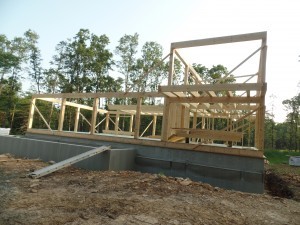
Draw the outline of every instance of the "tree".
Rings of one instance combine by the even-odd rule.
[[[264,127],[265,125],[264,133],[265,131],[264,140],[264,145],[266,149],[274,149],[274,144],[275,136],[274,131],[276,124],[273,119],[272,115],[268,113],[267,112],[265,119]]]
[[[289,149],[291,150],[293,149],[298,150],[300,145],[300,136],[298,131],[298,127],[300,123],[300,93],[297,95],[290,99],[287,99],[282,102],[288,112],[289,112],[287,116],[287,122],[289,122]]]
[[[94,34],[90,33],[90,31],[86,29],[80,29],[73,39],[69,39],[65,41],[60,42],[56,47],[57,54],[53,58],[52,64],[60,80],[61,85],[60,88],[62,92],[94,92],[101,91],[106,88],[103,87],[104,77],[108,76],[108,72],[113,64],[114,63],[112,59],[113,55],[107,48],[110,39],[105,35],[98,36]]]
[[[89,67],[92,77],[92,86],[95,92],[103,91],[108,87],[105,87],[105,80],[111,80],[108,75],[109,71],[114,63],[112,59],[113,55],[107,48],[108,43],[109,45],[109,38],[105,35],[97,36],[93,34],[91,36],[91,41],[89,51],[89,55],[91,59],[90,64],[90,69]],[[110,86],[113,84],[107,84]]]
[[[43,76],[41,62],[42,62],[41,55],[39,48],[37,46],[38,41],[39,37],[38,34],[31,30],[29,30],[24,33],[28,50],[27,49],[28,53],[29,66],[28,70],[29,76],[32,79],[36,86],[37,93],[40,93],[42,84],[44,80],[43,81]]]
[[[141,58],[137,59],[136,72],[133,77],[131,76],[132,83],[135,84],[133,90],[140,92],[149,91],[154,91],[158,90],[158,86],[167,76],[168,71],[166,65],[161,61],[162,57],[162,46],[155,42],[146,42],[142,48],[142,53]]]
[[[2,120],[1,123],[3,127],[11,127],[14,115],[16,103],[18,98],[18,93],[21,89],[21,73],[23,64],[26,62],[26,54],[27,48],[25,39],[22,37],[16,37],[12,40],[8,40],[5,35],[0,35],[0,71],[1,75],[0,82],[0,112]]]
[[[119,44],[116,48],[115,52],[120,58],[120,60],[116,64],[119,70],[119,72],[123,74],[125,78],[124,82],[125,88],[125,92],[127,92],[132,84],[131,85],[129,81],[130,77],[135,77],[135,74],[137,66],[136,57],[138,45],[138,41],[139,35],[136,33],[132,35],[126,35],[126,34],[119,40]]]
[[[12,73],[12,69],[18,67],[21,61],[20,57],[19,57],[11,51],[11,42],[7,39],[5,35],[0,35],[0,75],[1,73],[0,82],[0,97],[4,86],[5,80],[5,75]]]
[[[226,67],[222,65],[219,64],[215,66],[216,65],[211,66],[213,67],[209,69],[201,64],[193,64],[193,66],[196,71],[200,76],[203,79],[204,83],[208,83],[212,84],[219,83],[232,83],[236,81],[232,75],[228,76],[228,71]]]

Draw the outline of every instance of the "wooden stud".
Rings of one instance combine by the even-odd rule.
[[[108,113],[106,113],[105,119],[106,117],[105,124],[105,130],[109,130],[109,120],[110,114]]]
[[[59,116],[58,127],[58,131],[62,131],[63,130],[63,126],[65,113],[65,108],[66,98],[62,98],[61,101],[61,107]]]
[[[169,68],[169,74],[168,85],[172,85],[173,83],[174,66],[174,58],[175,60],[174,53],[175,53],[173,49],[171,47],[170,53]]]
[[[34,98],[32,98],[30,106],[29,116],[28,123],[28,129],[31,129],[32,128],[33,120],[34,113],[35,109],[35,105],[36,99]]]
[[[170,126],[169,122],[170,110],[170,106],[171,104],[168,97],[165,98],[164,109],[163,117],[162,128],[162,139],[163,141],[167,141],[169,136],[168,137],[169,132],[169,128]]]
[[[133,123],[134,115],[132,115],[131,114],[130,119],[129,132],[132,132],[133,130]]]
[[[134,138],[137,139],[139,138],[140,123],[141,115],[141,110],[142,98],[138,97],[140,98],[137,98],[136,113],[135,119],[135,123]]]
[[[120,114],[118,113],[116,114],[115,123],[115,129],[114,129],[116,133],[117,133],[117,132],[119,128],[119,122]]]
[[[78,106],[76,109],[75,119],[74,126],[74,132],[77,132],[78,131],[78,127],[80,114],[80,109]]]
[[[93,109],[91,121],[91,128],[90,132],[91,134],[95,134],[96,133],[96,129],[95,129],[97,117],[98,112],[99,98],[94,98],[93,103]]]
[[[156,127],[157,119],[157,115],[154,115],[153,117],[153,121],[152,134],[153,138],[156,134]]]

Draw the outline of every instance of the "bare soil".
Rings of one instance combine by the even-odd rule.
[[[21,159],[14,158],[8,155],[0,155],[0,224],[6,225],[15,224],[118,224],[146,224],[230,224],[279,224],[300,225],[300,202],[292,199],[271,196],[270,194],[252,194],[226,190],[198,182],[193,182],[187,179],[167,177],[163,175],[143,174],[138,172],[126,171],[119,172],[107,171],[103,172],[95,171],[87,171],[70,167],[38,179],[32,179],[25,176],[31,171],[44,167],[49,164],[37,160]],[[299,177],[291,178],[298,185]]]

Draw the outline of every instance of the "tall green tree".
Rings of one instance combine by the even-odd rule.
[[[90,88],[95,92],[104,91],[107,87],[105,86],[107,81],[114,80],[109,77],[109,70],[111,70],[114,63],[113,58],[113,54],[108,50],[107,46],[109,43],[109,38],[105,35],[98,36],[93,34],[91,36],[91,41],[89,49],[90,65],[89,69],[91,74],[92,87]],[[111,86],[111,83],[107,85]]]
[[[62,92],[94,92],[101,91],[106,88],[103,87],[104,79],[108,76],[108,72],[111,68],[113,64],[112,53],[108,50],[109,38],[105,35],[98,36],[94,34],[90,33],[90,31],[86,29],[80,29],[73,39],[68,39],[67,41],[63,41],[58,44],[56,48],[57,53],[54,57],[52,63],[59,76],[61,85],[60,88]]]
[[[154,91],[158,90],[158,85],[160,85],[163,80],[167,78],[168,69],[165,64],[161,62],[162,56],[162,50],[163,52],[162,46],[155,42],[146,42],[143,46],[141,51],[142,55],[137,61],[136,70],[135,76],[131,77],[135,92],[136,91]]]
[[[118,68],[120,73],[124,75],[124,78],[125,92],[128,92],[130,87],[132,87],[132,83],[130,83],[130,79],[136,75],[137,61],[137,50],[139,42],[139,35],[136,33],[132,35],[129,35],[126,34],[122,37],[121,37],[119,41],[119,45],[116,47],[115,52],[120,58],[117,62],[117,64],[116,64]]]
[[[290,150],[294,149],[295,150],[299,150],[300,144],[300,139],[299,130],[298,128],[300,124],[300,92],[299,94],[290,99],[287,99],[282,102],[286,109],[288,113],[287,117],[287,121],[289,124],[289,148]]]
[[[12,122],[15,108],[18,98],[18,94],[21,90],[22,69],[26,61],[26,55],[27,49],[26,42],[24,37],[16,37],[9,41],[5,35],[1,34],[0,37],[0,72],[1,76],[0,81],[0,109],[1,125],[4,127],[11,127]]]
[[[41,54],[40,50],[37,45],[38,43],[39,35],[35,32],[31,30],[27,30],[24,35],[25,37],[26,43],[28,50],[28,56],[29,65],[28,70],[29,76],[33,81],[34,82],[37,93],[40,93],[41,91],[44,80],[43,75],[41,63],[42,61]]]

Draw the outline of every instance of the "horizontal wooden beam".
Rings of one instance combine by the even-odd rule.
[[[147,105],[142,105],[141,107],[141,111],[144,112],[163,112],[163,106]],[[136,110],[136,105],[108,105],[108,109],[111,110]]]
[[[195,97],[177,98],[169,98],[169,102],[172,103],[261,103],[263,99],[260,97],[216,97],[205,96],[201,97]]]
[[[125,131],[121,131],[117,130],[119,131],[111,130],[103,130],[104,135],[105,134],[118,135],[122,135],[133,136],[134,134],[134,132]]]
[[[178,42],[171,43],[171,49],[187,48],[192,47],[197,47],[202,46],[213,45],[231,43],[242,42],[249,41],[262,40],[266,39],[267,33],[268,32],[259,32],[255,33],[251,33],[236,35],[231,36],[227,36],[211,38],[203,39]]]
[[[223,104],[221,108],[220,109],[220,104],[209,104],[208,103],[209,107],[202,105],[203,104],[192,103],[191,108],[196,109],[194,110],[204,109],[221,110],[231,111],[240,110],[253,110],[257,108],[257,106],[256,105],[242,104],[242,103],[234,105],[232,104]]]
[[[33,94],[33,98],[37,98],[41,99],[46,98],[93,98],[129,98],[148,97],[163,97],[165,96],[161,93],[155,92],[104,92],[100,92],[96,93],[65,93],[45,94]]]
[[[172,129],[175,130],[176,135],[181,137],[192,138],[199,138],[216,140],[231,141],[236,141],[238,142],[242,140],[243,134],[242,132],[223,131],[217,130],[213,130],[193,129],[182,129],[178,128],[180,129]]]
[[[68,101],[66,101],[65,105],[68,106],[76,107],[77,108],[84,109],[88,110],[93,111],[93,107],[85,105],[72,102]],[[61,104],[61,100],[56,98],[38,98],[36,99],[46,101],[54,103]],[[97,112],[102,113],[107,113],[107,110],[101,109],[97,109]]]
[[[229,84],[209,84],[189,85],[181,85],[163,86],[159,86],[159,91],[163,93],[166,92],[172,92],[170,93],[179,92],[191,92],[193,96],[194,94],[192,93],[200,91],[206,92],[211,91],[217,92],[220,91],[265,91],[266,89],[267,84],[265,83],[231,83]]]

